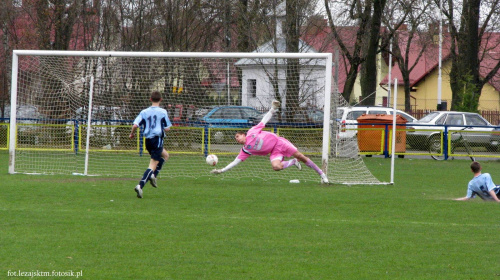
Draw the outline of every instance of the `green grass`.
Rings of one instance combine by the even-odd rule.
[[[458,202],[451,199],[465,195],[466,185],[472,174],[469,170],[470,161],[461,160],[445,161],[396,159],[395,185],[359,186],[323,186],[316,183],[291,184],[286,181],[248,181],[211,178],[193,179],[159,179],[160,188],[145,187],[143,199],[137,199],[133,187],[138,183],[135,179],[65,176],[7,175],[7,154],[0,153],[0,249],[0,279],[8,278],[8,271],[83,271],[83,279],[500,279],[498,240],[500,205],[480,201]],[[389,159],[365,158],[370,170],[381,180],[390,181]],[[500,180],[500,163],[496,161],[483,162],[483,170]],[[40,277],[44,279],[57,279],[69,277]]]

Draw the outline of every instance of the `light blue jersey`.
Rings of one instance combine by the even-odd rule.
[[[167,111],[164,109],[156,106],[152,106],[148,108],[141,111],[134,121],[134,124],[138,126],[142,129],[144,136],[149,139],[158,136],[162,138],[164,137],[164,129],[171,127],[172,125],[169,119]]]
[[[472,198],[476,196],[476,195],[480,197],[485,200],[491,200],[492,198],[488,191],[495,190],[498,195],[499,190],[493,182],[491,177],[489,173],[483,173],[469,181],[467,193],[467,198]]]

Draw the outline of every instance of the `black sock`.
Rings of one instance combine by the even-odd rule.
[[[165,159],[161,158],[157,166],[155,172],[154,170],[154,175],[156,178],[163,165],[165,161]]]
[[[140,182],[139,182],[141,189],[142,189],[153,173],[152,169],[150,169],[148,168],[143,175],[143,176]]]

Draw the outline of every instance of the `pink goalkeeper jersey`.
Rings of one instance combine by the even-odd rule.
[[[265,123],[260,123],[253,127],[247,132],[246,137],[246,141],[244,145],[237,158],[243,161],[247,159],[250,155],[259,155],[263,156],[268,154],[272,152],[275,146],[280,138],[276,134],[261,130],[265,127]]]

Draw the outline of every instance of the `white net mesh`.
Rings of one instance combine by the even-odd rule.
[[[160,91],[164,97],[161,106],[166,109],[174,126],[165,138],[165,148],[171,156],[163,167],[160,177],[170,176],[207,177],[212,167],[205,163],[206,154],[216,154],[219,158],[218,167],[222,167],[234,160],[242,147],[234,139],[235,132],[247,130],[259,121],[273,99],[281,100],[282,106],[265,128],[290,140],[302,153],[322,167],[323,109],[325,102],[325,58],[279,59],[275,57],[263,58],[163,57],[131,57],[113,56],[104,54],[99,56],[20,55],[18,62],[17,91],[13,96],[17,105],[17,136],[15,142],[15,172],[24,173],[106,175],[140,177],[148,165],[149,156],[143,146],[144,140],[139,133],[133,140],[128,138],[133,121],[140,111],[151,105],[149,98],[152,91]],[[334,97],[332,101],[331,140],[328,170],[330,181],[338,183],[379,183],[366,168],[358,155],[356,141],[336,141],[335,110],[342,98]],[[268,157],[254,156],[220,176],[241,178],[319,180],[318,173],[304,166],[301,172],[292,167],[279,172],[272,171]],[[88,124],[89,110],[92,118]]]
[[[359,153],[357,137],[340,137],[339,132],[341,128],[339,121],[333,121],[332,123],[331,131],[330,152],[328,167],[328,176],[331,183],[348,184],[379,184],[381,183],[368,169]],[[332,94],[332,114],[336,114],[338,107],[348,107],[348,104],[344,98],[339,94]],[[340,116],[333,115],[331,119],[338,119]]]

